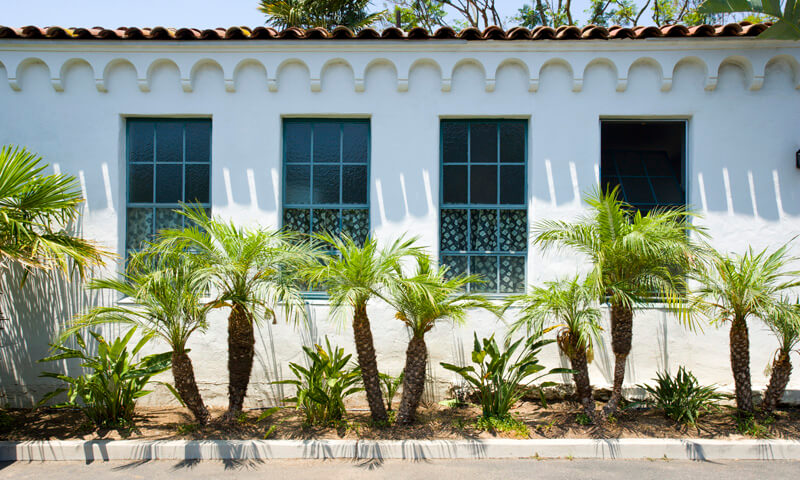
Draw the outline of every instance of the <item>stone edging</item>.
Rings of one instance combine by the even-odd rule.
[[[52,441],[0,442],[0,461],[66,461],[153,460],[302,459],[404,459],[412,460],[435,459],[527,458],[638,459],[718,460],[728,459],[751,460],[800,460],[800,440],[717,440],[695,439],[545,439],[524,440],[490,439],[486,440],[412,440],[390,441],[355,440],[174,440],[152,441],[126,440],[109,441],[105,440],[82,441],[76,440]]]

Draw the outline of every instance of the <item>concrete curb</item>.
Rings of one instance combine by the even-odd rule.
[[[665,458],[683,460],[800,460],[800,440],[734,440],[674,439],[548,439],[523,440],[491,439],[487,440],[407,440],[397,441],[343,440],[177,440],[151,441],[124,440],[114,441],[85,441],[71,440],[57,441],[0,442],[0,461],[78,461],[141,460],[321,459],[402,459],[413,460],[436,459],[533,458],[625,459]]]

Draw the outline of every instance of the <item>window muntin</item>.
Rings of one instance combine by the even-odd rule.
[[[525,288],[526,260],[528,238],[527,189],[526,183],[527,122],[523,120],[441,120],[440,226],[440,257],[442,263],[449,266],[453,274],[466,273],[482,275],[486,283],[470,287],[475,291],[500,294],[523,292]]]
[[[180,208],[180,202],[197,204],[209,211],[211,207],[210,179],[211,175],[211,119],[159,119],[131,118],[126,121],[127,191],[126,234],[126,251],[138,250],[144,242],[152,239],[155,233],[163,229],[184,227],[184,217],[173,210]]]
[[[603,121],[601,125],[601,185],[605,188],[619,185],[620,197],[634,207],[645,213],[656,207],[685,206],[686,200],[685,167],[686,123],[682,121]]]
[[[343,232],[362,242],[370,233],[369,204],[369,157],[370,127],[369,120],[363,119],[336,120],[330,119],[285,119],[283,129],[284,143],[283,166],[283,227],[303,233],[317,233],[328,232],[337,235]]]

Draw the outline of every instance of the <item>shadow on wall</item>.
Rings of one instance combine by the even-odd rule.
[[[110,302],[111,298],[102,298],[108,294],[84,290],[82,281],[76,277],[71,281],[58,275],[44,275],[30,276],[21,287],[22,273],[19,268],[9,268],[0,281],[0,289],[3,293],[0,303],[0,307],[7,320],[1,323],[0,332],[0,404],[15,407],[31,406],[40,400],[43,395],[54,388],[59,383],[52,379],[38,378],[42,371],[60,371],[72,376],[83,372],[76,360],[40,364],[36,362],[49,354],[49,345],[57,334],[70,320],[90,306]],[[103,335],[115,335],[119,333],[119,327],[103,330]]]

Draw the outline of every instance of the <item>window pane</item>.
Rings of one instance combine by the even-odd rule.
[[[154,124],[151,122],[138,121],[134,120],[129,120],[128,142],[129,154],[129,160],[132,162],[153,162],[154,156]]]
[[[467,238],[467,210],[456,210],[446,209],[441,211],[440,249],[443,251],[464,251],[468,249]]]
[[[502,293],[523,293],[525,288],[525,257],[521,256],[500,256],[499,260],[500,266],[500,286],[499,291]]]
[[[149,203],[153,202],[153,164],[130,164],[128,169],[129,179],[128,201],[134,203]]]
[[[150,240],[153,230],[153,209],[149,208],[127,208],[126,236],[126,248],[129,250],[136,250],[141,248],[144,242]]]
[[[297,123],[291,122],[285,124],[285,147],[286,162],[310,162],[311,156],[311,128],[310,124],[304,123]]]
[[[211,156],[211,121],[193,121],[186,123],[185,127],[186,143],[186,162],[210,162]]]
[[[452,163],[456,162],[467,163],[467,122],[442,122],[441,126],[443,149],[443,163]]]
[[[362,245],[369,235],[370,231],[369,226],[369,213],[368,209],[344,209],[342,212],[342,232],[348,235]]]
[[[622,184],[626,201],[634,205],[641,204],[650,204],[655,203],[647,177],[624,177],[622,180]]]
[[[484,283],[479,283],[472,286],[472,290],[478,292],[497,292],[497,256],[474,256],[470,258],[470,273],[480,275]]]
[[[338,204],[340,200],[339,196],[340,184],[340,169],[339,165],[329,166],[318,165],[314,167],[313,176],[313,203],[318,204]]]
[[[209,203],[210,179],[210,166],[207,164],[186,165],[186,188],[185,201],[190,202]]]
[[[647,169],[647,173],[650,175],[661,176],[673,176],[677,177],[681,172],[674,172],[669,161],[669,157],[666,152],[643,152],[641,155]]]
[[[500,156],[501,162],[514,162],[523,163],[525,160],[525,122],[504,122],[500,124]]]
[[[500,210],[499,237],[499,249],[502,251],[526,251],[528,240],[527,215],[527,210]]]
[[[313,150],[314,162],[340,162],[340,123],[316,123],[314,127]]]
[[[304,165],[292,165],[286,167],[285,192],[285,200],[287,204],[308,204],[310,201],[310,166]]]
[[[342,128],[343,130],[343,162],[349,162],[366,163],[368,158],[368,146],[369,130],[368,123],[345,123]]]
[[[155,211],[155,228],[157,233],[165,229],[179,229],[183,227],[183,216],[177,212],[175,208],[157,208]]]
[[[610,152],[603,151],[601,157],[601,177],[613,176],[617,176],[616,161],[616,153],[609,151]]]
[[[493,122],[491,123],[470,123],[470,162],[497,162],[497,124]]]
[[[500,204],[510,204],[521,205],[525,203],[525,169],[524,165],[505,165],[500,167],[501,175]]]
[[[311,214],[310,209],[285,209],[283,219],[283,228],[297,232],[306,233],[310,233],[310,220]]]
[[[617,152],[615,155],[619,175],[644,175],[645,173],[642,161],[639,155],[634,152]]]
[[[156,166],[156,202],[161,203],[176,203],[183,200],[182,196],[183,192],[183,178],[182,165],[178,164],[160,164]]]
[[[677,183],[674,178],[652,178],[651,180],[653,189],[655,190],[657,201],[660,204],[683,204],[685,201],[685,194],[682,188]]]
[[[442,182],[443,188],[443,203],[448,204],[463,204],[467,203],[467,166],[444,166]]]
[[[497,250],[497,241],[498,227],[497,210],[480,209],[480,210],[470,210],[471,228],[471,246],[470,250],[475,251],[493,251]]]
[[[156,122],[156,160],[159,162],[183,162],[183,122],[163,122]]]
[[[497,204],[497,166],[480,165],[470,167],[470,204]]]
[[[339,235],[339,209],[314,209],[312,213],[312,233],[329,233],[333,235]]]
[[[367,204],[367,188],[368,184],[367,177],[367,166],[359,166],[343,165],[342,194],[342,202],[346,204]]]
[[[442,257],[442,264],[450,268],[449,269],[446,274],[446,279],[451,279],[459,275],[467,274],[468,256],[448,256],[446,255]]]

